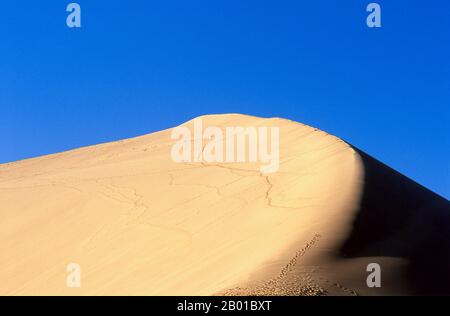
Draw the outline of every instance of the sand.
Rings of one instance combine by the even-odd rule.
[[[450,210],[448,201],[384,165],[338,138],[312,127],[280,118],[260,118],[235,114],[201,116],[205,126],[271,126],[280,128],[280,164],[277,172],[262,174],[259,163],[176,163],[171,158],[171,129],[138,137],[0,165],[0,295],[337,295],[450,294]],[[381,288],[369,288],[366,283],[368,263],[381,265]],[[67,268],[71,262],[81,266],[81,287],[67,287]]]

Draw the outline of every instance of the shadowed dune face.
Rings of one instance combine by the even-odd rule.
[[[423,293],[448,293],[449,286],[443,281],[449,261],[449,227],[448,202],[335,137],[314,128],[283,119],[266,119],[234,114],[202,116],[204,127],[278,127],[280,132],[279,147],[280,159],[278,172],[262,174],[259,162],[210,163],[204,162],[175,162],[170,155],[175,142],[171,137],[172,129],[131,139],[88,147],[0,166],[0,294],[133,295],[207,295],[214,294],[239,295],[367,295]],[[376,261],[382,265],[383,287],[369,290],[366,284],[366,265]],[[81,268],[81,287],[67,288],[68,263],[77,263]],[[193,129],[193,120],[182,125]]]
[[[407,259],[406,278],[403,282],[407,282],[413,294],[450,294],[450,205],[448,201],[404,176],[361,151],[356,149],[362,160],[364,171],[364,183],[360,206],[351,231],[341,250],[344,257],[395,257]]]

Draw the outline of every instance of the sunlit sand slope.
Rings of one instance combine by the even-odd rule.
[[[338,138],[306,125],[278,118],[267,119],[231,114],[202,116],[204,126],[278,127],[280,131],[280,163],[278,172],[261,174],[260,163],[239,163],[173,162],[171,152],[175,140],[171,140],[171,129],[131,139],[87,147],[56,154],[0,165],[0,294],[17,295],[208,295],[215,294],[238,295],[256,294],[299,295],[363,295],[449,292],[449,273],[449,202],[353,148]],[[373,261],[381,266],[381,288],[368,288],[366,266]],[[81,287],[68,287],[66,266],[76,262],[81,268]],[[192,120],[184,125],[192,127]]]

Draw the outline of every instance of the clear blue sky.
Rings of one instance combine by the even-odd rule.
[[[375,157],[445,197],[450,197],[449,163],[450,145],[450,0],[413,1],[400,0],[378,1],[382,8],[382,29],[371,29],[366,26],[366,6],[370,1],[351,0],[277,1],[222,0],[158,1],[77,1],[82,7],[82,28],[70,30],[66,25],[66,6],[70,1],[3,1],[0,7],[0,162],[7,162],[93,144],[135,136],[170,127],[202,114],[236,112],[268,117],[279,116],[309,124],[341,137]]]

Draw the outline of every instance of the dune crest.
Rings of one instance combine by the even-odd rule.
[[[259,162],[236,163],[174,162],[170,154],[175,141],[171,137],[171,129],[125,140],[86,147],[46,156],[0,165],[0,246],[0,294],[5,295],[249,295],[356,295],[449,293],[450,287],[445,281],[450,260],[450,213],[448,201],[429,191],[336,137],[309,126],[278,118],[268,119],[236,114],[201,116],[204,126],[225,128],[230,126],[279,127],[279,170],[270,174],[261,174]],[[382,268],[382,288],[367,288],[367,264],[372,262],[379,263]],[[76,262],[81,268],[81,287],[68,287],[66,266]],[[192,127],[193,119],[182,126]]]

